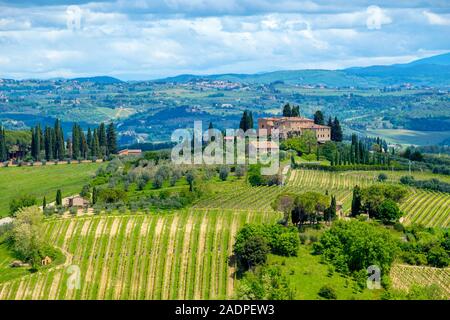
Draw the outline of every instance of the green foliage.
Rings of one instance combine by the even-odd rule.
[[[399,219],[403,214],[400,210],[397,204],[397,203],[390,199],[385,199],[381,204],[378,210],[377,217],[385,224],[393,223],[399,220]]]
[[[267,255],[270,251],[270,249],[267,240],[263,236],[259,235],[253,235],[245,236],[247,235],[238,234],[236,238],[236,242],[234,248],[234,253],[239,262],[240,266],[246,270],[258,265],[265,263],[267,259]]]
[[[219,176],[222,181],[226,181],[230,170],[228,166],[227,166],[224,165],[219,168]]]
[[[361,188],[357,185],[356,185],[353,190],[353,194],[351,208],[351,214],[352,216],[356,216],[360,214],[362,210],[362,197]]]
[[[388,176],[384,173],[380,173],[378,176],[377,180],[380,182],[385,182],[388,178]]]
[[[338,271],[348,274],[362,270],[366,270],[370,265],[375,265],[379,266],[383,274],[388,273],[396,255],[398,246],[397,242],[389,232],[379,227],[363,222],[354,220],[350,221],[338,221],[334,223],[332,227],[324,232],[319,242],[313,245],[315,253],[322,254],[325,259],[336,267]]]
[[[9,207],[9,211],[11,216],[15,216],[17,211],[22,208],[29,207],[37,204],[36,198],[34,196],[30,195],[22,195],[21,197],[15,198],[10,201]]]
[[[417,284],[413,284],[408,290],[394,290],[392,289],[387,291],[383,294],[382,299],[387,300],[447,300],[446,296],[442,289],[438,285],[434,284],[422,286]]]
[[[376,184],[362,190],[362,201],[364,209],[369,215],[372,218],[381,219],[380,214],[380,207],[382,203],[386,200],[391,200],[395,202],[400,202],[406,195],[408,191],[405,187],[397,185],[389,184]]]
[[[428,265],[436,267],[447,267],[450,263],[450,249],[449,245],[450,241],[450,236],[448,231],[441,230],[439,229],[427,228],[420,226],[414,225],[410,227],[406,227],[404,231],[406,242],[401,242],[401,258],[407,263],[415,265]]]
[[[56,195],[56,201],[55,199],[56,206],[61,206],[62,204],[62,193],[60,189],[58,189]]]
[[[265,261],[266,258],[260,253],[265,251],[265,244],[268,248],[266,255],[269,251],[273,253],[284,256],[296,256],[300,244],[297,229],[295,228],[287,228],[278,224],[266,225],[247,224],[237,233],[234,248],[234,252],[243,267],[246,268],[253,266],[255,261]],[[260,247],[258,252],[251,242],[255,240],[256,238]],[[251,253],[255,252],[255,257],[251,257],[248,254],[249,249]]]
[[[319,222],[326,210],[330,204],[330,197],[326,195],[317,192],[313,192],[309,191],[301,194],[297,196],[295,200],[295,204],[291,214],[292,222],[295,225],[301,225],[307,221],[313,224]]]
[[[127,195],[125,191],[121,189],[113,188],[105,188],[98,191],[98,199],[100,202],[107,203],[115,203],[121,201],[126,201],[127,197]]]
[[[328,300],[335,300],[337,299],[337,295],[336,291],[332,286],[328,285],[325,285],[321,287],[318,293],[318,296]]]
[[[246,272],[243,278],[240,282],[237,289],[236,298],[240,300],[289,300],[293,299],[295,293],[293,289],[291,289],[287,278],[282,273],[279,267],[266,267],[262,266],[257,268],[254,270]]]

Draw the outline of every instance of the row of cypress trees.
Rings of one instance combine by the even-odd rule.
[[[41,160],[42,152],[46,160],[55,159],[62,160],[67,157],[74,159],[93,157],[104,157],[117,152],[117,133],[116,135],[114,124],[110,123],[106,129],[104,122],[92,131],[89,127],[86,135],[79,124],[76,123],[73,125],[71,138],[68,138],[66,143],[64,143],[64,133],[61,126],[60,120],[56,119],[54,127],[47,126],[43,132],[39,123],[31,131],[31,156],[36,160]]]

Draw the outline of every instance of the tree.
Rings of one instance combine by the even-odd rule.
[[[98,199],[98,191],[96,187],[93,187],[92,196],[92,204],[96,204]]]
[[[99,127],[97,132],[98,134],[98,140],[100,152],[103,157],[106,153],[107,145],[106,131],[104,123],[101,123]]]
[[[60,189],[58,189],[56,195],[56,206],[61,206],[62,204],[62,194]]]
[[[237,178],[242,178],[240,177],[244,176],[245,172],[245,167],[242,165],[237,165],[235,169],[235,174]]]
[[[81,147],[81,143],[80,130],[79,126],[75,123],[72,128],[72,155],[73,159],[77,159],[80,157]]]
[[[254,127],[253,115],[251,111],[250,112],[248,118],[248,129],[253,129]]]
[[[241,238],[237,236],[236,241],[234,248],[234,253],[239,262],[241,267],[245,269],[249,269],[255,266],[263,264],[266,262],[268,253],[270,252],[270,249],[266,239],[262,236],[258,235],[250,235],[249,237],[245,237]]]
[[[154,188],[157,189],[161,188],[163,185],[164,181],[164,177],[160,174],[156,174],[154,177],[153,181],[152,183]]]
[[[222,181],[226,181],[229,173],[229,167],[224,165],[225,166],[221,166],[219,170],[219,176]]]
[[[360,187],[357,185],[356,185],[353,190],[353,195],[351,209],[351,215],[354,217],[360,214],[362,210],[362,196]]]
[[[97,158],[101,157],[101,154],[99,142],[98,133],[97,129],[94,129],[93,139],[91,152],[91,156],[93,157],[97,157]]]
[[[189,191],[192,192],[193,192],[194,189],[195,173],[193,170],[189,170],[186,174],[186,181],[188,182],[189,186]]]
[[[384,173],[380,173],[378,176],[377,180],[380,182],[385,182],[388,178],[388,176]]]
[[[335,117],[335,118],[331,125],[331,139],[332,141],[341,142],[343,139],[343,134],[342,129],[340,125],[339,121],[337,117]]]
[[[240,129],[241,129],[245,132],[249,129],[253,128],[252,127],[252,121],[253,121],[250,117],[250,115],[247,110],[245,110],[240,121]]]
[[[64,158],[65,153],[64,138],[64,134],[62,129],[60,120],[56,118],[54,129],[54,150],[55,150],[54,154],[54,158],[56,159],[63,160]]]
[[[300,225],[309,220],[311,224],[317,223],[319,221],[320,215],[323,215],[326,209],[329,205],[330,201],[329,197],[320,193],[316,192],[306,192],[297,196],[292,214],[292,223],[295,225],[301,224]]]
[[[299,117],[300,115],[299,106],[293,106],[291,110],[291,117]]]
[[[16,212],[23,208],[24,208],[36,205],[37,202],[35,197],[31,195],[22,195],[22,196],[15,198],[10,201],[9,207],[9,211],[10,215],[14,217],[16,214]]]
[[[291,117],[292,111],[291,107],[289,103],[286,103],[283,108],[282,113],[283,117]]]
[[[317,110],[314,115],[314,123],[320,125],[324,125],[325,123],[324,116],[322,112],[323,111]]]
[[[390,199],[385,199],[381,204],[378,210],[378,218],[385,224],[392,223],[399,220],[398,219],[402,216],[402,213],[399,208],[397,204],[397,203]]]
[[[336,218],[336,214],[337,206],[336,197],[333,195],[331,198],[331,202],[329,207],[326,209],[325,213],[325,217],[324,217],[326,221],[330,222]]]
[[[44,137],[45,141],[44,146],[45,153],[45,157],[47,161],[53,158],[54,152],[54,143],[53,138],[54,134],[52,131],[54,130],[50,127],[46,126],[44,133]]]
[[[284,216],[283,220],[285,225],[289,225],[291,218],[291,213],[294,208],[296,195],[292,193],[283,193],[279,195],[278,195],[274,202],[271,205],[274,210],[283,212]]]
[[[311,154],[313,149],[313,147],[317,146],[317,138],[315,132],[311,130],[305,130],[302,135],[301,134],[300,140],[304,142],[308,149],[308,154]]]
[[[236,295],[239,300],[290,300],[294,299],[294,290],[290,288],[289,283],[286,277],[282,272],[280,266],[260,266],[251,271],[245,273],[244,277],[239,282]]]
[[[16,254],[20,259],[31,263],[34,268],[37,268],[43,255],[42,252],[46,246],[43,237],[44,232],[43,223],[43,215],[41,211],[38,207],[34,206],[33,207],[23,208],[19,210],[13,224],[11,235],[12,248]]]
[[[5,130],[1,125],[0,128],[0,161],[5,161],[8,159],[8,155],[6,145],[6,137]]]
[[[395,259],[398,248],[398,243],[390,231],[367,223],[356,220],[342,221],[343,220],[334,222],[331,228],[325,231],[320,238],[319,242],[313,243],[313,249],[316,254],[321,254],[325,260],[329,262],[335,266],[337,271],[347,274],[355,272],[364,272],[364,283],[367,277],[367,268],[371,265],[377,265],[381,270],[382,274],[389,274],[390,267]]]
[[[46,197],[44,196],[43,200],[43,204],[42,205],[43,209],[45,209],[47,204],[46,203]]]
[[[116,154],[117,152],[117,136],[115,130],[114,124],[112,122],[108,125],[107,132],[107,151],[108,155],[111,154]]]

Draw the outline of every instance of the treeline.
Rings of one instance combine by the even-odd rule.
[[[371,143],[370,140],[360,140],[356,134],[352,135],[351,145],[344,145],[334,153],[334,155],[330,161],[332,166],[355,165],[385,165],[390,166],[391,160],[387,153],[385,152],[380,140],[378,140],[378,143]]]
[[[104,122],[92,131],[89,127],[86,135],[77,123],[73,125],[71,138],[67,139],[66,144],[64,141],[64,134],[59,120],[56,120],[54,127],[47,126],[42,130],[40,124],[31,129],[31,157],[37,161],[44,159],[49,160],[53,159],[62,160],[65,158],[77,159],[100,158],[117,153],[117,137],[113,123],[110,123],[106,129]]]
[[[416,187],[419,188],[424,189],[441,192],[445,192],[450,193],[450,184],[439,180],[438,179],[420,180],[415,180],[414,177],[410,176],[404,176],[400,178],[400,182],[403,184]]]

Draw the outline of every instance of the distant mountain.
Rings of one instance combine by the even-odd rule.
[[[407,83],[426,86],[450,87],[450,53],[444,54],[417,60],[410,63],[381,66],[360,67],[356,67],[340,70],[293,70],[279,71],[255,74],[229,74],[207,75],[182,75],[156,80],[158,82],[167,82],[182,83],[200,79],[211,80],[226,80],[235,82],[259,84],[268,84],[279,81],[291,84],[306,85],[319,85],[321,84],[333,87],[353,86],[354,87],[382,87],[392,85],[399,85]]]
[[[93,77],[83,77],[70,79],[73,81],[82,82],[92,82],[98,84],[114,84],[124,82],[116,78],[107,76],[95,76]]]

